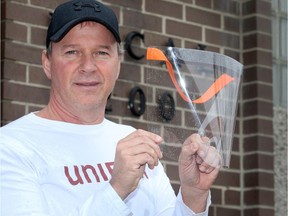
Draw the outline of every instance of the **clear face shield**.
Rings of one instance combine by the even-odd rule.
[[[193,133],[197,133],[201,136],[206,136],[211,140],[206,145],[213,145],[217,150],[221,158],[221,167],[230,167],[230,162],[232,147],[232,142],[236,117],[239,88],[242,75],[243,65],[231,58],[221,54],[200,50],[169,47],[148,47],[146,56],[149,61],[149,66],[145,74],[145,83],[148,87],[151,84],[161,83],[162,92],[169,92],[169,94],[164,95],[169,104],[175,105],[175,110],[170,110],[162,104],[162,111],[166,109],[166,114],[176,117],[179,121],[170,119],[166,120],[163,125],[159,125],[159,106],[153,106],[153,103],[157,104],[157,98],[153,99],[145,115],[149,121],[148,130],[155,132],[164,137],[165,142],[162,146],[162,150],[165,157],[171,160],[178,160],[179,152],[179,143],[182,143],[187,137]],[[173,123],[173,127],[169,124],[169,120]],[[153,88],[151,92],[157,91]]]

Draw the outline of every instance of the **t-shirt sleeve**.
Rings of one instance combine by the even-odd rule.
[[[158,206],[157,211],[157,216],[184,216],[182,215],[189,216],[208,216],[208,211],[211,204],[211,196],[209,191],[209,196],[207,200],[206,209],[204,212],[195,214],[188,206],[186,206],[182,199],[181,192],[180,190],[176,198],[175,194],[173,190],[169,179],[164,171],[162,164],[159,164],[155,175],[157,176],[156,179],[155,183],[156,187],[154,187],[155,194],[156,198],[156,205]]]
[[[181,193],[181,188],[178,194],[176,202],[175,211],[175,216],[181,215],[194,216],[208,216],[209,210],[209,208],[211,204],[211,195],[209,190],[209,195],[207,199],[206,208],[204,212],[198,213],[197,214],[187,206],[185,204],[183,201]]]

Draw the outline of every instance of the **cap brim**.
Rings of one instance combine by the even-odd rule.
[[[75,19],[69,22],[60,28],[55,34],[50,37],[50,41],[57,42],[58,42],[63,39],[63,38],[73,27],[82,22],[87,21],[93,21],[101,24],[105,26],[114,36],[117,42],[120,43],[121,41],[119,34],[107,23],[103,22],[103,20],[98,19],[94,17],[87,17],[83,18]]]

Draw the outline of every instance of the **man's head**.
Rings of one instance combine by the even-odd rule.
[[[51,81],[51,87],[50,100],[48,106],[54,112],[63,120],[75,123],[85,123],[100,122],[104,116],[107,99],[114,87],[116,81],[119,75],[121,62],[119,49],[120,45],[120,39],[118,29],[118,22],[116,17],[112,10],[100,3],[94,0],[74,0],[63,4],[56,8],[48,29],[47,40],[47,50],[43,50],[42,55],[42,63],[45,74]]]
[[[105,26],[114,36],[117,42],[120,43],[121,41],[118,28],[118,20],[114,12],[110,8],[99,2],[95,0],[72,0],[58,6],[55,10],[52,16],[51,21],[48,28],[46,40],[46,48],[50,47],[49,46],[50,42],[58,42],[76,25],[82,22],[87,21],[94,21],[99,23]]]

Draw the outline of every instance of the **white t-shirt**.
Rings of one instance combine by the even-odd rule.
[[[93,216],[112,216],[121,215],[151,216],[160,215],[164,216],[181,215],[208,215],[208,208],[210,204],[210,195],[207,204],[206,212],[199,214],[194,214],[183,202],[180,194],[176,197],[161,164],[152,170],[147,167],[145,173],[136,190],[123,201],[112,188],[109,182],[113,165],[117,142],[135,130],[131,127],[114,123],[106,119],[99,125],[81,125],[49,120],[39,117],[31,113],[1,128],[0,151],[1,164],[0,189],[1,196],[0,201],[1,216],[42,216],[46,215],[61,216],[74,216],[78,215]]]

